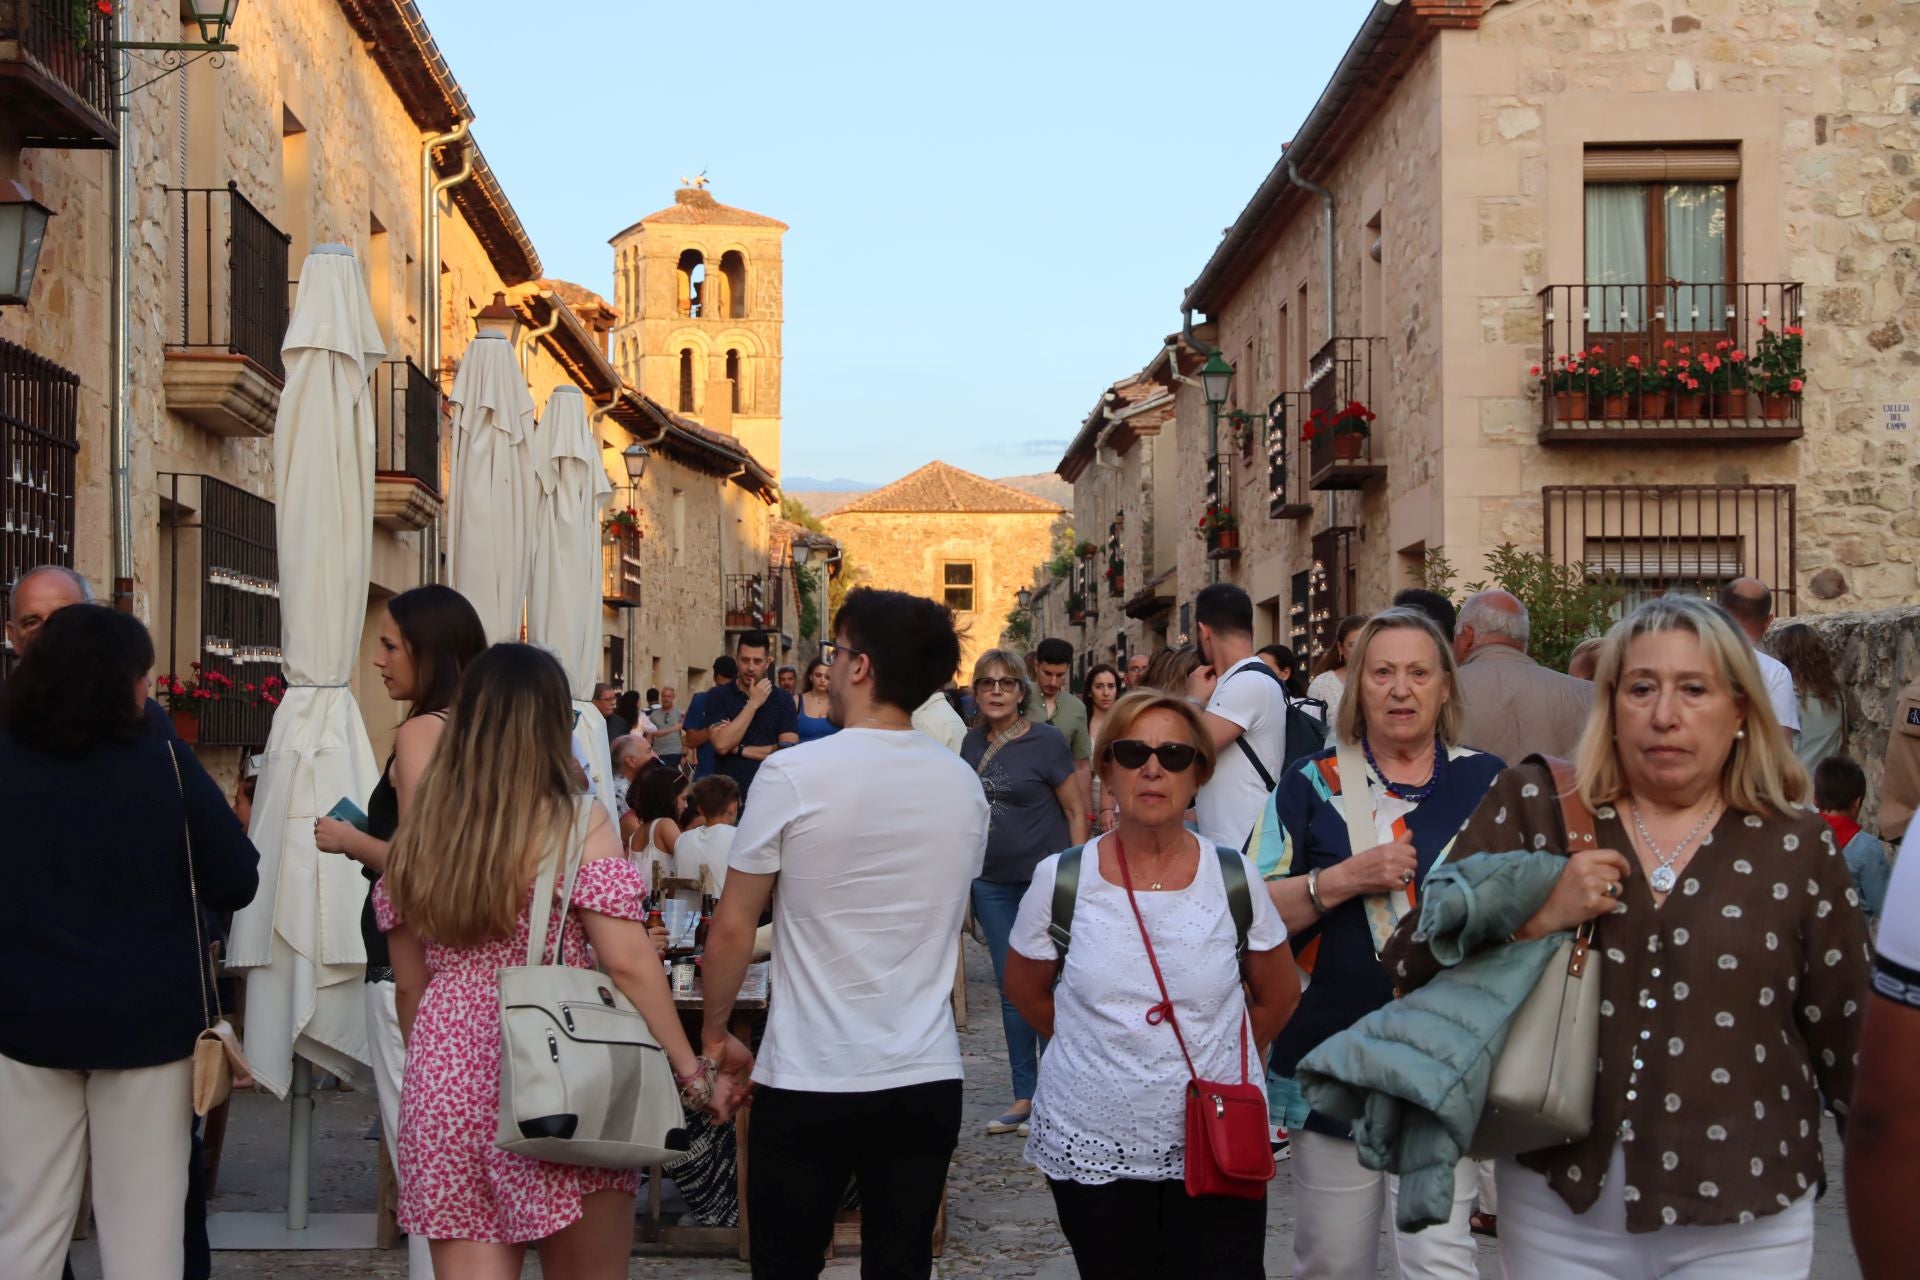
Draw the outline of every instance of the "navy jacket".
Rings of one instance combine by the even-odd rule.
[[[163,1064],[187,1057],[204,1022],[183,830],[183,810],[166,739],[149,730],[131,742],[101,744],[82,757],[62,758],[27,749],[0,729],[0,809],[7,832],[0,857],[9,891],[0,896],[0,1054],[30,1065],[71,1069],[125,1069]],[[258,855],[220,791],[189,750],[178,747],[201,908],[212,912],[235,911],[250,902],[258,887]]]

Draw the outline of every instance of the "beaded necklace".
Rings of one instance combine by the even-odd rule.
[[[1385,773],[1374,756],[1368,738],[1362,735],[1361,744],[1367,764],[1379,778],[1388,793],[1404,800],[1417,804],[1431,796],[1437,788],[1440,763],[1445,751],[1444,745],[1436,735],[1432,774],[1426,783],[1416,787],[1388,780]]]

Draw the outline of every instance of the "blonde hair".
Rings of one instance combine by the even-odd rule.
[[[1188,644],[1161,649],[1150,659],[1149,666],[1143,677],[1142,688],[1150,687],[1182,698],[1186,697],[1190,676],[1205,662],[1197,645]]]
[[[384,879],[395,911],[417,934],[448,946],[472,946],[514,933],[537,865],[571,826],[575,790],[569,728],[572,710],[566,677],[551,654],[530,645],[500,644],[488,649],[465,669],[451,714],[392,844]]]
[[[1452,648],[1428,615],[1410,607],[1391,607],[1366,619],[1351,647],[1343,693],[1334,714],[1338,739],[1350,743],[1358,743],[1367,736],[1362,690],[1369,649],[1375,638],[1386,631],[1409,630],[1420,632],[1433,642],[1447,683],[1447,697],[1439,711],[1435,733],[1448,748],[1460,745],[1465,716],[1464,701]]]
[[[1190,742],[1197,750],[1195,765],[1196,788],[1205,785],[1212,777],[1217,765],[1218,753],[1198,708],[1186,698],[1154,689],[1142,688],[1122,696],[1108,711],[1092,758],[1092,769],[1096,775],[1102,775],[1111,761],[1111,748],[1113,743],[1126,737],[1140,717],[1155,711],[1167,711],[1178,717],[1187,728]]]
[[[982,653],[975,662],[969,684],[969,689],[983,677],[996,674],[997,667],[1021,682],[1021,695],[1018,705],[1022,716],[1034,718],[1038,691],[1027,670],[1026,662],[1020,654],[1009,648],[993,648]]]
[[[1617,752],[1615,697],[1629,646],[1642,636],[1680,630],[1696,635],[1708,662],[1746,712],[1746,733],[1733,743],[1722,773],[1722,785],[1728,807],[1759,815],[1788,812],[1809,793],[1809,780],[1776,719],[1749,641],[1722,609],[1696,597],[1671,594],[1645,602],[1612,628],[1603,639],[1594,676],[1595,702],[1577,752],[1577,791],[1589,808],[1609,803],[1627,793],[1626,777]]]

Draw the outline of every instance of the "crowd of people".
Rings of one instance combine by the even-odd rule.
[[[601,798],[580,756],[565,673],[543,649],[487,642],[473,607],[448,587],[422,586],[388,602],[374,665],[404,715],[362,821],[316,815],[314,845],[364,871],[367,1035],[382,1129],[392,1139],[412,1276],[517,1276],[529,1247],[560,1280],[625,1273],[640,1171],[530,1157],[498,1140],[504,1036],[498,975],[545,946],[566,966],[599,968],[662,1052],[690,1134],[714,1135],[747,1105],[747,1220],[755,1276],[819,1275],[839,1206],[858,1198],[866,1276],[924,1276],[963,1112],[952,991],[965,932],[984,941],[1000,993],[1010,1079],[985,1134],[1020,1137],[1083,1276],[1261,1277],[1272,1160],[1290,1159],[1295,1276],[1372,1276],[1386,1255],[1402,1280],[1477,1276],[1476,1234],[1494,1237],[1509,1277],[1806,1276],[1811,1265],[1823,1111],[1845,1119],[1855,1242],[1868,1280],[1908,1273],[1902,1209],[1920,1179],[1920,1115],[1905,1076],[1920,1043],[1920,860],[1893,857],[1919,795],[1920,687],[1902,691],[1874,827],[1862,825],[1869,790],[1836,661],[1813,627],[1774,624],[1768,588],[1742,578],[1711,602],[1678,594],[1642,602],[1555,672],[1534,660],[1525,604],[1498,588],[1455,602],[1418,589],[1337,625],[1318,660],[1256,640],[1252,601],[1228,583],[1198,593],[1191,640],[1080,670],[1066,641],[986,650],[955,688],[961,641],[944,606],[898,592],[851,591],[812,663],[775,669],[768,636],[744,632],[681,712],[676,689],[594,689],[612,760]],[[49,567],[15,584],[8,634],[21,661],[0,690],[0,799],[13,815],[22,885],[0,910],[0,1255],[28,1280],[59,1277],[88,1167],[106,1277],[196,1275],[192,1052],[220,980],[204,939],[256,893],[258,856],[233,809],[148,695],[153,643],[137,620],[94,604],[77,574]],[[1418,1003],[1496,1057],[1513,1007],[1462,975],[1580,932],[1600,993],[1590,1124],[1566,1143],[1479,1161],[1463,1139],[1411,1156],[1392,1137],[1416,1122],[1445,1053],[1395,1013]],[[687,884],[709,899],[696,1021],[675,1009],[655,894]],[[765,1025],[746,1043],[733,1014],[752,961],[771,965]],[[734,1146],[697,1141],[675,1180],[728,1186]],[[1460,883],[1477,885],[1464,927],[1435,915]],[[1484,1069],[1448,1087],[1484,1102]]]

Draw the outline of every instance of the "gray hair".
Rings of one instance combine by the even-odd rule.
[[[1500,594],[1511,600],[1516,608],[1511,610],[1498,607],[1489,598],[1493,592],[1480,592],[1468,598],[1459,611],[1455,629],[1472,627],[1477,639],[1496,635],[1510,640],[1524,651],[1528,645],[1530,633],[1530,620],[1525,604],[1503,590]]]
[[[610,757],[613,767],[618,770],[626,766],[639,751],[642,741],[637,735],[628,734],[615,739],[610,746]]]
[[[93,603],[95,599],[87,578],[70,567],[56,564],[43,564],[27,570],[16,579],[12,589],[17,590],[37,576],[45,574],[55,574],[63,577],[78,590],[84,602]]]
[[[970,683],[987,676],[997,674],[996,667],[1021,682],[1020,714],[1031,716],[1039,695],[1028,671],[1025,657],[1010,648],[993,648],[982,653],[974,664]]]

